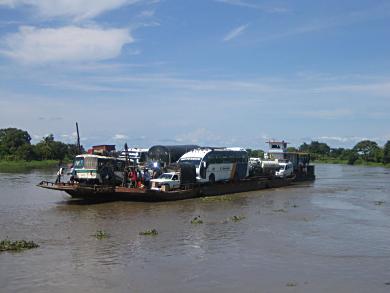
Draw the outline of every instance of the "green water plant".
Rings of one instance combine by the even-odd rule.
[[[7,239],[0,241],[0,252],[3,251],[20,251],[39,247],[39,245],[32,241],[20,240],[12,241],[8,239]]]
[[[108,238],[109,236],[109,235],[106,231],[102,230],[97,230],[95,234],[94,235],[97,239],[101,240],[102,239]]]
[[[232,216],[230,219],[231,221],[236,222],[240,221],[246,218],[244,217],[246,216],[239,215],[241,216]]]
[[[195,217],[191,220],[191,224],[203,224],[203,220],[199,217],[201,216],[197,216]]]
[[[158,231],[155,229],[149,229],[141,232],[139,232],[139,235],[150,236],[154,236],[158,235]]]
[[[285,285],[288,287],[296,287],[298,285],[297,282],[289,282]]]
[[[285,213],[289,211],[288,210],[281,208],[283,209],[278,209],[272,210],[275,212],[281,212]]]

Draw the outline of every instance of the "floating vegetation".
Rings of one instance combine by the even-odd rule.
[[[2,240],[0,243],[0,252],[3,251],[20,251],[39,247],[40,246],[32,241],[21,240],[13,241],[6,239],[7,240]]]
[[[246,216],[234,216],[230,218],[231,221],[236,222],[240,221],[246,218],[244,217]]]
[[[283,209],[278,209],[272,211],[276,212],[281,212],[285,213],[289,211],[288,210],[281,208]]]
[[[375,205],[381,205],[385,203],[385,201],[381,201],[383,200],[379,201],[375,201]]]
[[[223,195],[221,196],[212,196],[204,197],[203,196],[202,201],[209,202],[227,201],[232,201],[234,198],[234,196],[228,195]]]
[[[288,287],[296,287],[298,284],[295,282],[289,282],[285,285]]]
[[[191,220],[191,224],[202,224],[203,222],[203,220],[201,220],[200,216],[197,216]]]
[[[95,234],[92,236],[94,236],[98,239],[100,239],[98,240],[104,239],[109,237],[109,234],[103,230],[97,230]]]
[[[147,230],[144,231],[140,232],[139,231],[139,235],[151,236],[155,236],[158,235],[158,231],[155,229],[151,229]]]

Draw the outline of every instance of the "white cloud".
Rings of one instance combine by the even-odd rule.
[[[325,136],[315,137],[310,140],[313,141],[318,141],[327,143],[329,146],[334,147],[345,147],[350,148],[357,144],[359,142],[365,140],[369,140],[377,142],[380,146],[384,145],[386,141],[387,141],[389,136],[384,135],[386,136],[375,137],[353,136]]]
[[[364,83],[356,84],[340,84],[328,86],[320,87],[316,89],[316,91],[331,92],[337,92],[358,93],[362,93],[362,92],[379,95],[388,96],[390,93],[390,81],[386,80],[388,81],[380,82],[367,83],[363,84]]]
[[[295,113],[306,117],[318,118],[323,119],[333,119],[344,118],[353,116],[354,112],[349,109],[334,109],[330,110],[319,110],[305,111]]]
[[[123,46],[134,41],[128,29],[105,29],[97,27],[83,28],[85,27],[70,26],[58,28],[39,28],[28,26],[24,26],[19,28],[19,32],[7,35],[3,41],[4,47],[0,51],[2,54],[24,63],[40,63],[86,61],[95,61],[111,59],[117,57],[121,52]]]
[[[362,137],[350,137],[342,136],[344,137],[336,136],[322,136],[317,138],[314,140],[328,141],[345,142],[355,142],[367,139],[368,138]]]
[[[115,134],[113,138],[115,140],[124,140],[128,138],[128,136],[123,134]]]
[[[207,129],[203,128],[198,128],[193,131],[189,131],[189,132],[178,135],[175,139],[176,142],[181,143],[187,143],[205,145],[210,144],[214,146],[217,145],[221,145],[223,141],[222,137],[214,133]]]
[[[35,8],[42,17],[56,17],[61,16],[74,18],[75,20],[90,19],[110,10],[116,9],[122,6],[140,2],[140,0],[109,0],[111,1],[103,0],[2,0],[0,4],[13,8],[26,5]]]
[[[153,10],[146,10],[142,11],[139,15],[139,17],[153,17],[155,13],[155,11]]]
[[[244,25],[242,25],[232,30],[224,37],[223,41],[229,41],[237,37],[243,33],[246,29],[248,26],[248,24]]]
[[[249,1],[237,0],[214,0],[217,2],[223,3],[225,4],[239,6],[247,8],[257,9],[270,13],[283,13],[288,11],[288,9],[284,7],[279,6],[263,5]]]

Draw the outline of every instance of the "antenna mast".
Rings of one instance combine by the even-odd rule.
[[[78,154],[81,154],[81,149],[80,140],[79,131],[78,124],[76,121],[77,140],[77,146]]]

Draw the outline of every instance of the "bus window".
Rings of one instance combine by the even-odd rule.
[[[83,157],[79,157],[75,159],[74,168],[80,169],[84,167],[84,159]]]
[[[194,165],[196,167],[198,167],[201,161],[201,159],[199,158],[182,158],[184,159],[180,159],[180,163],[184,163]]]
[[[205,159],[208,163],[209,164],[215,164],[217,159],[217,155],[215,153],[211,153],[207,155],[206,155]]]
[[[97,158],[95,157],[86,157],[84,160],[84,167],[87,169],[96,169],[97,167]]]

